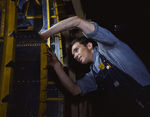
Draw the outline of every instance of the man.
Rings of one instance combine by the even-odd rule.
[[[85,74],[86,75],[75,83],[71,81],[71,80],[63,70],[62,67],[55,54],[48,50],[49,55],[51,56],[49,64],[52,66],[58,76],[59,79],[62,83],[65,88],[73,95],[84,95],[95,90],[99,90],[99,93],[109,102],[107,106],[109,111],[112,110],[114,114],[119,110],[120,112],[114,115],[119,117],[122,116],[130,116],[128,115],[137,116],[144,116],[142,112],[146,113],[144,108],[148,106],[148,102],[144,102],[140,97],[148,93],[141,94],[145,88],[150,86],[150,76],[146,68],[142,62],[130,48],[124,43],[116,38],[111,32],[104,28],[103,28],[94,22],[89,22],[76,16],[74,16],[61,21],[56,24],[49,29],[39,34],[45,39],[54,34],[59,32],[73,28],[78,28],[82,31],[86,38],[78,39],[73,42],[72,49],[72,53],[75,59],[79,62],[83,64],[92,63],[90,67],[90,72]],[[87,40],[90,38],[97,42],[97,46],[93,47],[93,43]],[[114,108],[109,108],[110,104],[112,104]],[[140,108],[141,114],[138,109],[138,108]]]

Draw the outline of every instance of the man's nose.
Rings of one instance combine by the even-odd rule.
[[[74,54],[74,59],[77,59],[78,54],[76,54],[78,53]]]

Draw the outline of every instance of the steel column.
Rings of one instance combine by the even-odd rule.
[[[14,36],[12,34],[16,29],[16,2],[12,0],[6,0],[6,8],[4,11],[6,10],[5,16],[5,20],[4,35],[4,42],[3,49],[2,62],[0,74],[0,105],[0,117],[6,117],[7,115],[7,108],[8,102],[5,102],[4,99],[8,96],[10,92],[10,88],[12,79],[13,68],[11,67],[6,67],[6,66],[10,61],[14,61],[14,55],[15,49]]]

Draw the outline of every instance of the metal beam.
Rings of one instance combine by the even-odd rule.
[[[45,117],[49,115],[46,115],[46,112],[48,108],[48,102],[50,101],[54,101],[59,103],[59,102],[63,102],[64,98],[65,97],[48,97],[48,93],[47,88],[49,85],[55,85],[55,82],[53,81],[49,81],[48,83],[48,75],[46,67],[47,67],[47,57],[45,53],[47,52],[47,49],[46,44],[42,43],[41,44],[41,70],[40,87],[40,98],[39,113],[38,117]],[[59,22],[58,11],[58,7],[56,1],[50,0],[44,0],[42,1],[43,17],[43,26],[40,32],[42,32],[47,29],[51,26],[58,22]],[[55,52],[58,58],[63,65],[63,55],[62,50],[61,33],[54,35],[53,39],[51,38],[48,39],[47,43],[49,47],[52,46],[51,40],[55,41],[54,42]],[[59,110],[58,108],[56,111],[55,109],[55,114],[56,113],[60,112],[59,113],[61,116],[62,117],[63,115],[62,111]],[[64,104],[60,103],[60,107],[63,111],[63,105]]]
[[[47,90],[46,92],[47,87],[48,77],[48,72],[46,68],[47,68],[47,57],[45,53],[47,52],[47,48],[45,43],[41,43],[41,64],[40,68],[41,66],[40,75],[40,97],[39,112],[38,117],[46,117],[47,103],[46,105],[47,94]],[[50,15],[49,0],[42,0],[43,18],[43,26],[41,30],[44,30],[50,28]],[[50,40],[49,38],[48,40]]]
[[[8,96],[10,92],[10,88],[12,79],[13,68],[11,67],[6,67],[6,66],[10,61],[14,61],[14,49],[15,51],[14,36],[10,34],[16,30],[16,2],[12,0],[6,0],[6,6],[5,10],[6,10],[5,16],[5,20],[4,35],[4,42],[3,49],[2,62],[0,74],[0,117],[7,117],[7,108],[8,102],[2,101],[4,100],[6,96]],[[3,0],[4,3],[5,0]]]
[[[0,38],[4,37],[4,29],[5,19],[6,5],[6,1],[4,0],[2,2],[1,0],[0,6],[0,10],[1,14],[0,18],[1,16],[0,27]]]

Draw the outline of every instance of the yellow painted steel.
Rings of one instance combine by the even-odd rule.
[[[37,0],[35,0],[36,3],[40,6],[41,6],[41,3]]]
[[[1,101],[0,106],[0,117],[6,117],[7,115],[7,107],[8,103],[6,102],[2,102],[2,98],[3,99],[10,93],[10,89],[11,83],[13,76],[12,78],[13,69],[10,67],[6,67],[6,66],[10,61],[14,61],[14,55],[15,49],[14,38],[13,36],[9,36],[10,34],[16,30],[16,2],[11,0],[6,0],[6,10],[5,21],[5,25],[4,30],[5,28],[4,35],[4,42],[3,49],[2,62],[0,74],[0,103]]]
[[[19,4],[20,0],[17,1],[17,7]]]
[[[47,8],[47,26],[48,30],[50,27],[50,11],[49,4],[49,0],[46,0]],[[47,40],[47,44],[50,48],[50,38],[48,38]]]
[[[47,28],[50,28],[50,18],[49,15],[50,17],[50,13],[49,10],[50,12],[49,5],[49,0],[46,0],[47,8]]]
[[[52,15],[54,16],[51,16],[51,18],[56,18],[56,15]]]
[[[47,99],[47,91],[46,91],[48,79],[48,72],[46,68],[47,68],[47,57],[45,53],[47,52],[47,48],[45,43],[41,43],[41,66],[40,75],[41,73],[40,80],[40,100],[39,111],[39,115],[37,116],[42,117],[46,117],[46,114],[45,114],[47,107],[46,101]],[[46,0],[47,8],[47,28],[50,28],[50,16],[49,18],[50,14],[49,5],[49,0]],[[48,38],[48,45],[50,48],[50,38]]]
[[[61,35],[62,34],[58,33],[59,37],[58,35],[59,40],[60,54],[60,61],[63,65],[63,55],[62,46]],[[55,10],[56,14],[55,14],[57,22],[59,22],[58,9],[57,3],[58,2],[54,1]]]
[[[32,31],[33,30],[33,26],[29,26],[25,29],[17,29],[17,31]]]
[[[28,8],[29,10],[30,1],[28,1],[25,9],[25,16],[27,16]]]
[[[27,2],[27,5],[25,11],[25,16],[28,20],[29,19],[42,18],[43,16],[42,15],[30,16],[27,15],[28,10],[29,8],[30,2],[31,1]],[[36,1],[37,3],[37,0]]]
[[[39,113],[39,117],[45,117],[44,113],[46,112],[46,108],[47,108],[46,104],[47,94],[46,90],[47,86],[47,78],[48,80],[47,75],[48,73],[46,72],[48,72],[46,68],[47,66],[47,58],[46,54],[43,54],[47,52],[47,48],[45,44],[46,43],[41,43],[41,62],[40,77],[40,98]]]
[[[62,47],[62,43],[61,38],[62,40],[61,35],[62,34],[58,33],[59,44],[60,52],[60,61],[62,64],[63,65],[64,64],[63,59],[63,54]],[[59,22],[59,17],[58,10],[58,6],[56,0],[54,1],[55,11],[56,21]],[[49,100],[53,100],[56,99],[54,100],[61,101],[59,100],[64,101],[64,96],[60,98],[55,98],[57,99],[53,98],[55,99],[51,98],[51,99],[49,97]],[[63,110],[62,108],[63,112],[64,113],[64,104],[63,106]],[[63,114],[63,117],[65,115]]]
[[[49,80],[48,85],[54,85],[56,83],[52,81],[50,81]]]
[[[53,97],[55,98],[50,97],[52,98],[47,98],[47,101],[63,101],[65,99],[62,97]]]
[[[39,18],[39,19],[43,17],[42,15],[38,15],[34,16],[26,16],[27,19],[32,19]]]
[[[6,8],[5,10],[6,5],[6,1],[4,0],[2,1],[1,2],[1,7],[0,8],[1,14],[0,18],[1,16],[0,29],[0,37],[4,37],[4,28],[5,20],[5,16]]]
[[[64,101],[64,97],[51,97],[47,98],[47,93],[46,91],[47,85],[55,85],[55,82],[51,81],[48,82],[47,78],[48,80],[47,74],[48,74],[46,69],[43,68],[46,68],[47,64],[47,58],[46,54],[43,54],[47,52],[47,48],[45,44],[43,43],[41,43],[41,79],[40,84],[41,82],[40,87],[40,100],[39,113],[39,117],[43,117],[47,116],[45,114],[45,112],[47,108],[46,102],[49,101]],[[55,11],[56,14],[55,15],[50,17],[50,0],[46,0],[47,14],[47,28],[50,28],[50,18],[56,18],[57,22],[59,22],[58,11],[57,7],[57,3],[55,2],[54,1]],[[63,65],[63,57],[62,48],[61,35],[59,32],[58,37],[59,41],[60,53],[60,59],[62,60],[60,60]],[[47,44],[50,48],[50,38],[48,38],[47,43]]]

